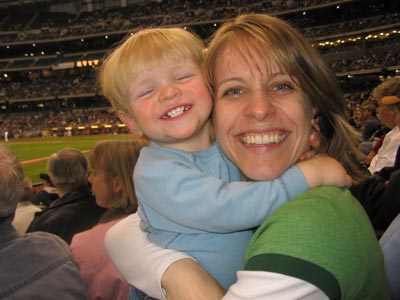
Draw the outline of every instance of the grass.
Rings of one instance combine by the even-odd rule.
[[[8,143],[0,142],[0,143],[6,146],[18,156],[23,165],[24,173],[35,183],[40,182],[39,173],[47,172],[46,171],[47,158],[53,153],[64,148],[74,148],[80,150],[87,155],[91,147],[100,140],[123,139],[130,139],[134,136],[127,134],[122,134],[118,135],[105,135],[83,136],[62,137],[54,138],[42,138],[20,139],[10,139]]]

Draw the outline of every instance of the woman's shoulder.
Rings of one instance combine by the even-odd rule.
[[[327,186],[314,188],[302,193],[289,201],[279,208],[279,213],[286,214],[291,214],[292,210],[296,210],[298,215],[301,212],[305,214],[315,214],[318,216],[327,214],[330,215],[333,210],[358,210],[362,211],[362,208],[358,202],[347,188],[342,188]]]
[[[349,239],[360,238],[363,234],[370,239],[375,237],[367,215],[362,207],[348,189],[332,187],[319,187],[305,192],[286,203],[279,208],[265,220],[253,236],[252,241],[258,243],[257,239],[267,240],[271,240],[275,238],[281,240],[281,236],[285,236],[289,239],[297,240],[306,239],[314,241],[322,241],[331,238],[333,243],[341,237],[348,237]]]
[[[263,261],[264,271],[281,272],[287,275],[307,279],[309,275],[303,274],[293,274],[294,269],[308,270],[306,273],[315,275],[314,279],[318,282],[321,276],[325,276],[346,289],[354,287],[361,287],[365,284],[364,279],[359,277],[359,273],[366,274],[370,282],[378,274],[383,276],[383,259],[381,251],[371,224],[363,208],[347,189],[331,187],[321,187],[307,191],[286,203],[267,218],[254,234],[248,246],[245,259],[248,270],[258,265]],[[277,265],[276,269],[269,267],[271,263]],[[284,264],[287,268],[281,271]],[[380,281],[379,286],[384,285]]]

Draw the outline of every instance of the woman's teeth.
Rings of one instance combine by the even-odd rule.
[[[285,136],[286,135],[280,134],[282,135],[276,134],[256,134],[252,135],[247,135],[242,137],[242,141],[244,144],[251,145],[261,145],[276,144],[284,140]]]

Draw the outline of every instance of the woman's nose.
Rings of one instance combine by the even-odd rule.
[[[174,85],[169,85],[165,87],[164,87],[160,96],[160,100],[162,101],[174,99],[175,98],[181,94],[181,90],[177,87]]]
[[[270,100],[268,96],[264,93],[254,93],[249,101],[248,109],[248,113],[253,117],[258,120],[262,120],[272,114],[275,110],[273,103]]]

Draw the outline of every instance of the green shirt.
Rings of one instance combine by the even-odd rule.
[[[389,298],[388,286],[384,268],[383,255],[369,220],[363,208],[347,189],[341,189],[333,187],[320,187],[303,193],[281,207],[265,220],[255,233],[249,243],[245,257],[244,270],[273,272],[283,274],[301,279],[313,284],[319,288],[331,299],[347,299],[351,300],[368,299],[384,300]]]

